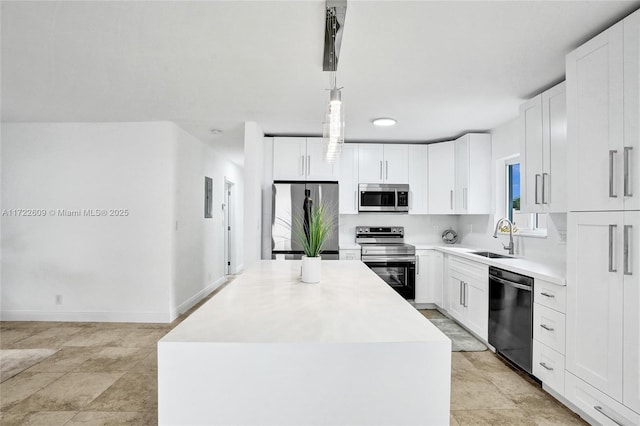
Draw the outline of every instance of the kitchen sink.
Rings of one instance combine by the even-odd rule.
[[[506,259],[510,259],[514,257],[510,256],[509,256],[491,252],[485,251],[479,251],[477,252],[473,252],[469,253],[472,254],[489,258],[498,258],[502,259],[504,258]]]

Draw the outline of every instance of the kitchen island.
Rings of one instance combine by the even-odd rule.
[[[451,341],[360,261],[322,261],[322,282],[315,284],[300,283],[300,262],[263,260],[256,263],[159,341],[158,346],[159,424],[260,424],[265,425],[394,424],[444,425],[449,423],[451,356]]]

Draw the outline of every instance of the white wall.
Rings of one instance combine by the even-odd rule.
[[[535,260],[558,264],[566,264],[566,214],[549,214],[547,237],[543,238],[520,236],[514,236],[515,254]],[[492,185],[494,189],[493,194],[493,202],[498,213],[505,209],[502,205],[505,195],[503,185],[501,185],[501,176],[505,173],[503,159],[519,154],[519,119],[514,119],[492,130],[492,160],[495,170]],[[496,217],[495,215],[461,215],[458,222],[461,244],[488,249],[498,252],[503,252],[502,243],[507,244],[509,237],[500,235],[498,239],[492,238]]]
[[[263,181],[265,163],[264,154],[264,134],[256,122],[246,122],[245,126],[244,143],[244,179],[246,190],[244,194],[244,267],[248,267],[254,262],[261,259],[262,227],[262,195],[264,187],[272,183]]]
[[[168,322],[186,310],[224,281],[224,227],[222,209],[225,178],[236,185],[236,217],[242,217],[243,170],[172,123],[27,123],[2,125],[2,209],[45,209],[45,217],[13,217],[6,214],[2,217],[1,317],[6,320],[133,321],[148,322]],[[213,219],[204,219],[204,176],[212,177],[214,182]],[[84,209],[127,209],[126,217],[91,217],[84,214]],[[233,258],[242,264],[242,220],[237,220],[236,233],[239,239]],[[59,210],[79,211],[79,216],[61,216]],[[62,295],[62,304],[56,304],[56,295]]]
[[[1,314],[3,320],[22,319],[104,321],[168,321],[170,291],[173,274],[172,258],[173,176],[173,125],[169,123],[122,123],[110,124],[88,123],[2,124],[2,209],[45,209],[46,217],[19,217],[3,216],[1,236],[2,254]],[[59,217],[58,209],[128,209],[127,217]],[[56,304],[56,295],[62,295],[62,304]]]
[[[173,228],[175,233],[174,257],[175,261],[175,273],[172,306],[172,318],[177,313],[184,312],[224,282],[225,225],[222,204],[224,203],[225,179],[234,184],[234,194],[231,209],[235,216],[242,217],[243,170],[233,163],[217,155],[214,150],[178,127],[174,126],[174,144],[176,164],[175,207],[174,207],[177,226]],[[231,254],[232,264],[232,271],[242,263],[242,221],[238,220],[233,226],[236,239],[235,252]],[[213,199],[212,218],[204,218],[204,182],[205,176],[213,178]]]

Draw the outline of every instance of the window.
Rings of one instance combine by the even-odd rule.
[[[519,234],[533,236],[546,236],[547,222],[547,214],[543,213],[525,213],[521,211],[520,161],[518,157],[505,160],[505,181],[506,185],[505,192],[505,216],[514,223],[515,228]],[[504,228],[508,233],[508,228]]]

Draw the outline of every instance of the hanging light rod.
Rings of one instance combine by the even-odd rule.
[[[347,4],[347,0],[326,0],[325,14],[325,31],[324,44],[323,71],[337,71],[338,62],[346,13]]]

